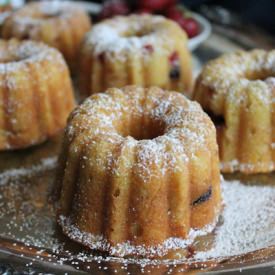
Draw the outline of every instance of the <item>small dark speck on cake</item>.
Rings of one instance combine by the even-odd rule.
[[[152,45],[148,44],[144,45],[145,50],[150,53],[153,53],[154,49]]]
[[[204,194],[194,201],[193,202],[192,204],[193,206],[204,202],[210,199],[210,198],[212,194],[212,187],[209,187],[209,188]]]
[[[176,80],[180,78],[180,68],[177,66],[174,67],[170,70],[169,77],[174,80]]]
[[[104,55],[104,53],[102,53],[98,55],[98,59],[101,60],[99,61],[103,63],[105,58]]]

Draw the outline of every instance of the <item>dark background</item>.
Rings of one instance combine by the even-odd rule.
[[[212,6],[221,6],[235,13],[240,16],[243,21],[257,26],[264,29],[266,31],[275,36],[275,0],[182,0],[178,3],[182,3],[188,7],[193,10],[200,11],[200,9],[203,5]],[[101,3],[105,1],[96,0],[92,2]]]
[[[184,1],[179,1],[184,3],[192,9],[197,9],[200,5],[204,4],[211,5],[219,5],[224,7],[232,11],[237,13],[241,18],[248,22],[256,25],[275,35],[275,0],[188,0]]]

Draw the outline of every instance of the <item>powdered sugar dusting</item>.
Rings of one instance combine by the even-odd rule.
[[[261,249],[275,244],[275,233],[274,229],[275,225],[275,187],[263,186],[247,186],[238,181],[234,181],[230,182],[224,182],[222,185],[225,208],[223,212],[223,223],[217,230],[214,245],[210,251],[197,253],[195,259],[201,259],[233,256]]]
[[[234,53],[225,54],[218,58],[209,62],[204,68],[198,80],[195,97],[203,106],[205,110],[212,113],[222,119],[222,124],[219,128],[220,133],[218,141],[222,152],[226,152],[221,157],[222,166],[222,171],[226,172],[231,171],[241,171],[247,173],[267,172],[275,170],[275,164],[271,161],[263,157],[267,154],[272,161],[273,126],[269,117],[272,118],[274,112],[275,90],[275,51],[254,50],[249,52],[242,51]],[[224,162],[224,160],[228,154],[228,148],[235,148],[239,137],[242,141],[233,160]],[[247,153],[247,145],[250,140],[257,140],[257,145],[250,148],[251,152],[262,157],[258,157],[258,163],[253,163],[252,154]],[[261,115],[266,118],[259,123],[255,119]],[[265,150],[266,145],[270,146],[270,151]],[[242,161],[240,156],[245,156],[246,160]],[[266,133],[263,129],[269,129]]]
[[[252,93],[264,104],[269,104],[274,99],[274,94],[273,89],[269,88],[268,85],[272,86],[275,76],[275,50],[268,52],[262,50],[254,50],[249,52],[241,51],[234,53],[226,54],[216,59],[209,62],[204,68],[200,76],[201,82],[204,86],[208,87],[214,91],[214,95],[209,99],[213,101],[221,100],[220,97],[224,97],[231,101],[235,102],[237,104],[247,101],[247,94]],[[256,76],[257,76],[259,75],[258,81]]]
[[[58,51],[43,44],[38,42],[28,41],[19,42],[14,40],[6,41],[2,40],[0,44],[0,60],[9,61],[7,62],[0,62],[0,74],[4,74],[12,72],[15,72],[19,70],[28,71],[28,64],[33,63],[38,63],[44,61],[54,62],[60,70],[64,70],[65,66],[65,62],[61,55]],[[11,86],[12,79],[10,79],[9,82]],[[58,67],[57,65],[62,65]]]
[[[217,222],[217,220],[212,224],[206,225],[203,229],[199,230],[192,229],[186,239],[176,238],[170,238],[166,240],[162,244],[154,246],[133,245],[129,242],[121,243],[114,246],[109,243],[103,236],[99,235],[94,235],[90,233],[80,231],[70,220],[71,219],[61,215],[59,217],[59,222],[62,227],[63,231],[72,239],[76,241],[80,242],[91,249],[95,250],[108,251],[112,255],[116,255],[122,257],[129,255],[136,255],[145,257],[156,256],[160,257],[166,254],[171,250],[186,249],[188,245],[191,245],[195,239],[200,236],[203,236],[213,231],[214,228]]]
[[[120,126],[123,119],[130,120],[129,113],[139,121],[146,119],[150,124],[141,126],[145,129],[156,123],[159,130],[163,124],[163,131],[156,137],[152,138],[143,138],[140,140],[132,140],[132,145],[136,147],[137,157],[137,161],[134,165],[139,172],[138,176],[146,180],[153,176],[150,168],[152,163],[159,167],[157,171],[164,175],[170,168],[173,172],[181,168],[183,163],[190,161],[195,158],[199,148],[207,148],[204,144],[215,144],[215,130],[213,125],[209,118],[203,113],[199,104],[190,101],[181,94],[173,92],[167,92],[155,87],[147,90],[148,94],[145,97],[143,88],[133,87],[129,86],[123,90],[117,89],[109,89],[106,93],[94,95],[89,98],[73,112],[71,119],[67,128],[67,133],[69,140],[73,140],[77,136],[81,144],[96,143],[102,140],[111,144],[120,146],[127,136],[131,136],[131,131],[124,128],[125,133],[121,132]],[[116,160],[111,156],[109,169],[113,169]],[[145,101],[153,107],[147,109]]]
[[[215,259],[235,256],[254,251],[270,246],[275,245],[275,233],[273,229],[275,225],[275,218],[274,214],[275,208],[275,186],[264,186],[260,185],[252,186],[243,184],[239,181],[227,181],[223,180],[222,185],[222,190],[224,201],[224,209],[222,215],[223,222],[216,229],[214,235],[214,241],[210,249],[206,251],[196,251],[194,257],[178,259],[176,263],[192,262],[197,261],[204,261],[215,258]],[[214,225],[210,225],[206,230],[199,232],[191,231],[188,240],[172,239],[167,240],[163,246],[151,248],[151,252],[163,254],[163,248],[176,249],[185,247],[193,242],[195,238],[212,230]],[[62,217],[62,223],[67,226],[70,231],[70,237],[77,239],[85,240],[85,244],[91,247],[102,247],[107,244],[103,237],[97,237],[81,232],[76,228],[72,226],[66,218]],[[118,253],[122,251],[126,248],[132,251],[133,246],[126,244],[122,244],[111,251]],[[138,253],[145,253],[144,248],[138,246]],[[162,263],[162,260],[155,260],[147,263]],[[143,263],[137,259],[133,261],[136,263]],[[128,259],[130,264],[132,259]],[[174,260],[170,263],[175,263]]]
[[[32,176],[38,173],[38,172],[45,171],[55,168],[55,167],[57,163],[57,157],[53,157],[49,158],[45,158],[41,160],[38,164],[28,167],[24,168],[10,169],[0,174],[0,185],[4,185],[11,179],[18,179],[21,177],[28,176]]]
[[[272,162],[265,163],[261,162],[255,163],[242,163],[236,159],[226,162],[221,162],[220,165],[220,170],[229,172],[228,171],[232,172],[241,171],[248,172],[248,171],[252,172],[256,169],[260,171],[273,171],[275,168],[275,164]],[[271,149],[274,149],[274,143],[271,144]]]
[[[12,15],[8,19],[10,25],[12,22],[12,26],[15,32],[24,33],[29,32],[29,34],[32,38],[32,34],[38,34],[40,27],[51,20],[53,24],[58,22],[54,20],[57,20],[61,18],[66,19],[76,15],[76,11],[83,11],[78,4],[67,1],[61,1],[55,0],[51,1],[41,1],[34,3],[30,3],[17,11]]]
[[[267,78],[271,78],[275,73],[275,51],[267,52],[263,50],[254,50],[250,52],[241,51],[234,53],[225,54],[218,58],[209,62],[205,67],[202,72],[202,80],[203,84],[216,89],[220,92],[226,92],[223,88],[227,88],[233,84],[245,80],[249,80],[250,73],[259,74],[263,71],[265,72]],[[247,82],[243,82],[244,86]]]
[[[99,55],[103,53],[112,56],[115,54],[115,58],[124,59],[125,57],[125,52],[131,52],[138,53],[135,51],[140,50],[146,56],[148,53],[147,46],[153,47],[155,51],[168,51],[171,47],[173,41],[167,40],[167,34],[163,27],[163,23],[166,19],[160,16],[138,15],[132,15],[127,18],[125,17],[117,17],[110,20],[106,20],[102,23],[97,24],[87,35],[86,43],[93,48],[94,55]],[[152,30],[148,30],[148,26],[152,26]],[[147,33],[142,34],[143,30],[147,30]],[[165,44],[165,47],[161,46]]]

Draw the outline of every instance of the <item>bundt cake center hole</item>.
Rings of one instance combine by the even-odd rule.
[[[59,17],[61,14],[62,13],[58,10],[54,10],[56,11],[43,12],[42,16],[44,20],[45,19],[51,19],[57,17]]]
[[[4,57],[0,60],[0,64],[5,64],[15,62],[19,62],[24,60],[28,58],[28,57],[11,56],[6,56],[8,57]]]
[[[140,29],[126,32],[123,34],[123,36],[128,38],[133,37],[143,37],[150,34],[152,31],[151,29],[145,28],[144,29]]]
[[[259,80],[264,81],[271,77],[275,77],[275,74],[270,72],[264,71],[260,71],[262,72],[250,72],[246,73],[245,78],[251,81],[254,81]]]
[[[163,123],[162,123],[158,121],[151,121],[150,123],[142,125],[139,128],[138,125],[133,123],[131,128],[129,129],[122,129],[122,130],[118,132],[124,137],[130,136],[136,140],[140,141],[141,140],[152,140],[164,134],[165,130]]]

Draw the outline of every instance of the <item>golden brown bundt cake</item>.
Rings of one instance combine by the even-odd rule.
[[[90,248],[106,251],[111,254],[122,256],[132,254],[146,256],[165,255],[168,251],[183,248],[193,240],[195,236],[213,229],[218,217],[221,203],[219,166],[215,127],[209,118],[202,110],[198,104],[190,101],[180,93],[165,91],[159,88],[142,88],[134,86],[128,86],[122,89],[114,88],[108,89],[106,93],[94,94],[75,110],[69,119],[58,171],[58,185],[60,189],[60,211],[58,219],[64,233],[72,239]]]
[[[212,117],[217,128],[217,134],[219,147],[220,157],[222,163],[221,168],[223,172],[229,172],[240,171],[246,173],[253,173],[274,171],[275,165],[275,107],[274,103],[275,95],[275,51],[254,50],[249,52],[240,52],[228,54],[208,63],[204,68],[197,81],[194,94],[194,99],[198,101],[202,106]]]
[[[89,16],[79,7],[75,4],[67,2],[57,1],[38,1],[40,2],[30,3],[13,13],[4,21],[1,32],[2,38],[8,39],[10,38],[25,39],[29,39],[43,42],[61,51],[70,68],[74,68],[77,58],[78,51],[85,34],[91,27]]]
[[[1,1],[0,6],[0,14],[3,15],[3,13],[10,12],[12,10],[12,6],[10,1]]]
[[[88,34],[82,46],[80,57],[80,62],[79,81],[81,90],[84,95],[89,95],[94,93],[101,92],[110,87],[121,87],[131,84],[141,85],[145,87],[155,85],[162,88],[175,90],[181,92],[190,92],[192,84],[192,77],[191,56],[187,48],[187,37],[183,30],[174,22],[165,18],[160,16],[144,15],[133,15],[129,16],[121,16],[106,20],[96,25]]]
[[[56,50],[38,42],[32,42],[28,41],[20,42],[16,40],[0,40],[0,150],[23,148],[35,144],[40,143],[64,128],[68,116],[74,106],[74,98],[69,74],[67,66],[61,54]]]

